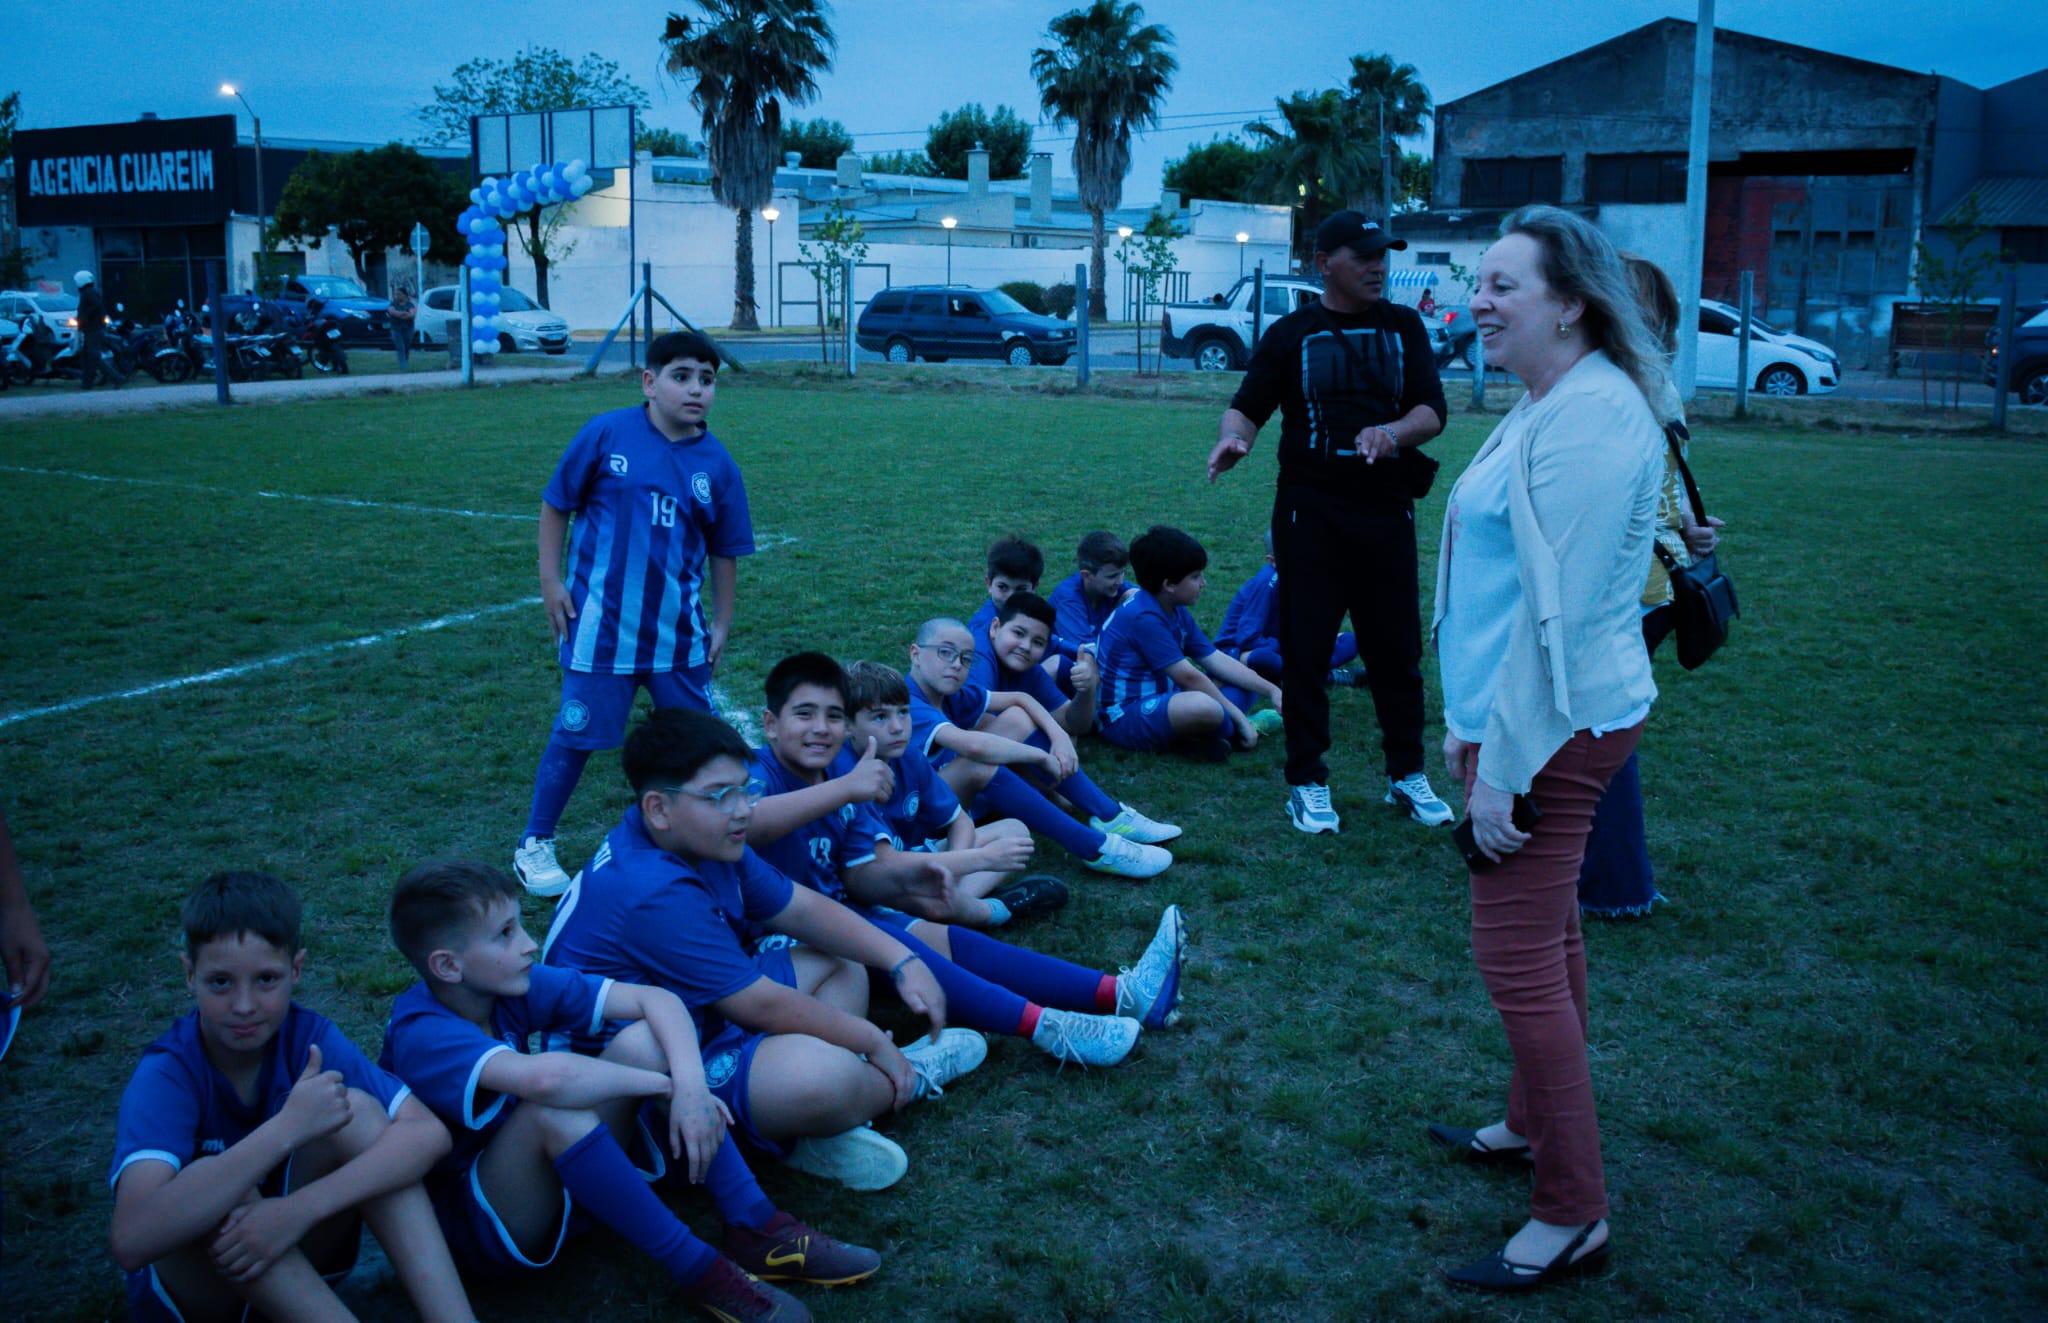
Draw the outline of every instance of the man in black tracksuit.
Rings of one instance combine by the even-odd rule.
[[[1277,408],[1282,413],[1278,486],[1271,520],[1279,599],[1290,820],[1303,832],[1336,832],[1339,820],[1331,806],[1324,755],[1329,746],[1328,660],[1344,614],[1350,613],[1381,728],[1388,787],[1384,800],[1429,826],[1448,823],[1452,816],[1424,776],[1420,618],[1411,473],[1430,464],[1415,450],[1442,431],[1447,411],[1426,330],[1416,311],[1384,301],[1388,250],[1407,247],[1354,211],[1331,215],[1317,230],[1315,261],[1324,283],[1322,298],[1282,317],[1265,330],[1222,425],[1208,464],[1211,480],[1249,453],[1258,430]]]

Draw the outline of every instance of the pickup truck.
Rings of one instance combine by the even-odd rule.
[[[1198,371],[1239,371],[1248,364],[1255,322],[1252,309],[1253,278],[1242,278],[1227,292],[1205,301],[1168,303],[1162,308],[1162,352],[1170,358],[1192,358]],[[1266,325],[1320,296],[1320,285],[1299,278],[1269,276],[1264,280],[1262,325]]]

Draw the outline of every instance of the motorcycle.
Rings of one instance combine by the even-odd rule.
[[[40,318],[28,317],[17,324],[5,347],[5,374],[11,384],[26,385],[39,378],[54,375],[51,364],[55,354],[55,335]]]
[[[343,334],[339,319],[328,313],[317,303],[309,302],[306,316],[300,330],[299,341],[315,371],[332,375],[348,375],[349,366],[343,343]]]
[[[159,328],[139,325],[127,315],[123,304],[117,304],[114,317],[109,321],[106,334],[108,347],[123,377],[133,376],[138,369],[150,366],[159,344],[161,333]]]
[[[197,372],[200,360],[191,341],[199,324],[181,299],[165,318],[160,328],[161,338],[144,365],[154,378],[165,384],[178,384],[191,379]]]

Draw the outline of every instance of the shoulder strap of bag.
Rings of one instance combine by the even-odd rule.
[[[1689,439],[1689,433],[1683,421],[1674,420],[1665,425],[1665,435],[1670,452],[1677,465],[1697,522],[1704,525],[1706,521],[1706,514],[1697,484],[1686,462],[1683,452],[1683,442]],[[1652,538],[1653,553],[1669,572],[1675,575],[1681,567],[1675,558],[1660,541]]]

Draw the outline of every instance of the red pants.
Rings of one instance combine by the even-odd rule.
[[[1588,1017],[1586,967],[1576,888],[1593,815],[1609,780],[1637,747],[1641,724],[1597,739],[1579,730],[1534,777],[1530,797],[1543,815],[1527,843],[1489,871],[1471,873],[1472,949],[1492,1001],[1501,1017],[1515,1062],[1505,1123],[1531,1142],[1535,1180],[1530,1214],[1545,1222],[1569,1225],[1592,1223],[1608,1214],[1598,1128],[1586,1048]]]

